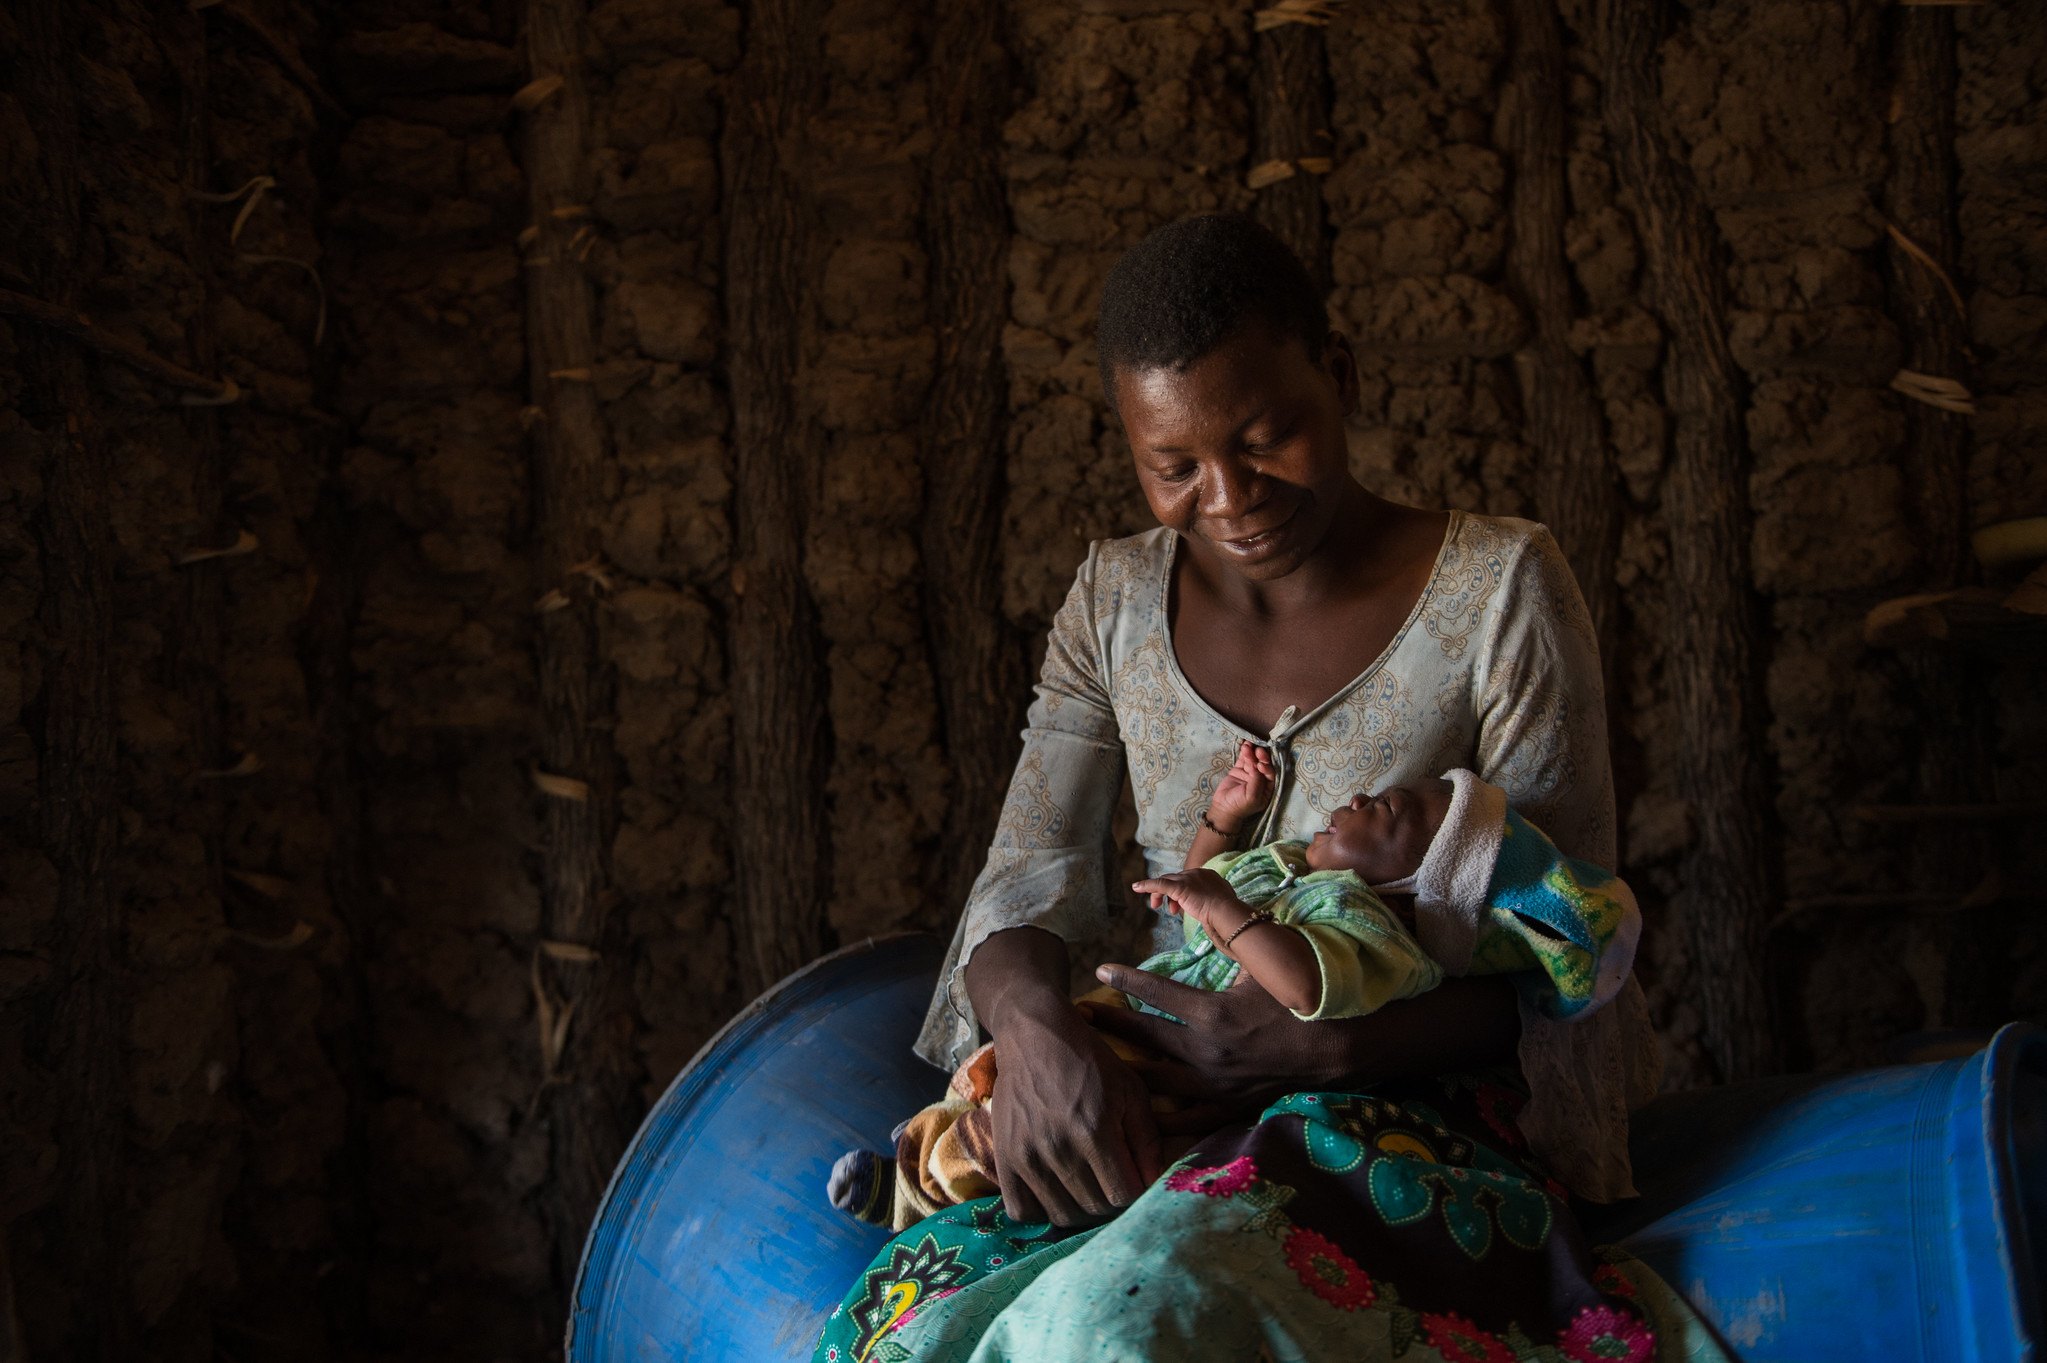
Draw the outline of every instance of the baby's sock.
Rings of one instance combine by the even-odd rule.
[[[828,1180],[828,1196],[831,1204],[864,1222],[885,1226],[890,1223],[896,1173],[894,1158],[872,1151],[855,1149],[840,1157],[833,1167]]]

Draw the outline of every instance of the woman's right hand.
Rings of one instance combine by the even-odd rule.
[[[1134,1201],[1161,1173],[1160,1138],[1147,1090],[1134,1073],[1110,1051],[1076,1009],[1062,1002],[1057,1013],[1037,1017],[1012,1015],[998,1035],[999,1075],[996,1100],[991,1104],[998,1178],[1008,1216],[1022,1222],[1049,1220],[1064,1227],[1102,1219]]]
[[[1051,1221],[1064,1227],[1100,1219],[1135,1200],[1163,1169],[1158,1129],[1143,1082],[1115,1056],[1067,998],[1067,949],[1057,936],[1036,928],[1016,928],[994,933],[978,946],[966,967],[966,985],[978,1015],[997,1040],[998,1078],[990,1113],[995,1129],[997,1177],[1008,1216],[1017,1221]]]

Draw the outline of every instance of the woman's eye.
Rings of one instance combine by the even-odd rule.
[[[1157,475],[1161,481],[1172,483],[1181,483],[1192,477],[1194,470],[1192,466],[1183,466],[1159,471]]]

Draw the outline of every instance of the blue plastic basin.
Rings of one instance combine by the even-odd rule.
[[[1680,1291],[1746,1363],[1878,1359],[1944,1363],[2019,1363],[2036,1358],[2041,1331],[2041,1254],[2047,1231],[2047,1032],[2016,1023],[2001,1030],[1986,1049],[1960,1059],[1837,1075],[1796,1077],[1670,1096],[1636,1115],[1633,1148],[1643,1200],[1589,1225],[1596,1239],[1618,1239]]]
[[[586,1241],[565,1346],[572,1363],[715,1359],[754,1363],[808,1359],[825,1317],[889,1237],[829,1206],[823,1193],[831,1163],[848,1148],[888,1148],[891,1127],[938,1096],[946,1077],[910,1054],[944,949],[936,937],[917,935],[869,941],[829,955],[773,987],[707,1043],[656,1104],[620,1161]]]
[[[1634,1152],[1643,1198],[1588,1218],[1594,1240],[1621,1240],[1685,1294],[1746,1363],[1917,1360],[1921,1363],[2030,1363],[2040,1334],[2039,1252],[2047,1232],[2047,1033],[2014,1025],[1985,1051],[1958,1060],[1833,1076],[1808,1076],[1670,1096],[1637,1114]],[[656,1104],[615,1172],[585,1246],[566,1343],[570,1363],[646,1363],[653,1360],[806,1360],[827,1314],[887,1237],[830,1208],[822,1192],[832,1160],[854,1146],[885,1148],[891,1126],[936,1096],[944,1077],[909,1054],[942,953],[937,939],[913,935],[848,947],[782,982],[714,1037]]]

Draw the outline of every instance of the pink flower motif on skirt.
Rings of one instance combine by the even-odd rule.
[[[1640,1319],[1619,1309],[1603,1305],[1583,1309],[1557,1340],[1561,1352],[1575,1363],[1646,1363],[1655,1353],[1655,1336]]]
[[[1222,1166],[1181,1168],[1168,1175],[1166,1185],[1171,1191],[1192,1192],[1214,1197],[1230,1197],[1248,1188],[1256,1176],[1255,1165],[1250,1157],[1242,1156]]]

